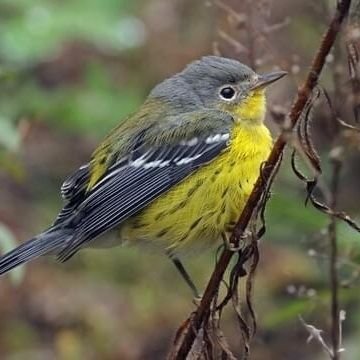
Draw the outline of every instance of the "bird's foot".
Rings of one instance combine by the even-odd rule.
[[[198,294],[193,298],[193,300],[192,301],[194,305],[198,308],[200,305],[202,299],[202,295]]]
[[[237,252],[243,249],[246,241],[251,235],[251,231],[247,230],[246,229],[240,237],[238,246],[236,246],[231,242],[227,233],[222,233],[222,236],[226,249],[232,252]]]

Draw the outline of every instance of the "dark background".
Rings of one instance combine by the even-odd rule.
[[[51,223],[61,205],[59,187],[66,176],[86,161],[101,138],[128,113],[136,110],[152,87],[196,58],[213,52],[240,59],[260,72],[278,68],[289,71],[290,76],[269,90],[269,103],[272,109],[288,109],[299,85],[304,77],[328,19],[327,1],[259,1],[255,7],[248,1],[225,1],[216,5],[209,1],[177,0],[16,0],[1,0],[0,5],[0,251],[5,250],[41,231]],[[171,264],[164,256],[140,248],[118,248],[111,250],[85,250],[65,264],[58,264],[52,259],[41,259],[0,279],[0,358],[6,359],[163,359],[177,327],[194,308],[190,292]],[[286,155],[267,212],[267,233],[261,242],[261,260],[257,274],[254,300],[258,316],[258,333],[252,344],[253,359],[323,359],[327,356],[316,342],[306,343],[308,334],[299,320],[299,314],[309,323],[324,330],[323,336],[328,342],[330,333],[330,297],[328,273],[327,218],[309,206],[304,207],[305,191],[293,174]],[[341,309],[346,310],[347,317],[343,325],[344,359],[359,358],[360,315],[359,306],[360,236],[341,223],[339,227],[341,291]],[[347,145],[346,159],[341,177],[340,206],[355,217],[359,217],[359,139],[345,138]],[[345,120],[353,121],[346,94],[348,78],[342,38],[328,62],[322,83],[332,97],[335,93],[334,72],[339,74],[344,97],[334,97]],[[314,141],[322,157],[325,183],[329,176],[328,152],[334,141],[326,107],[321,101],[313,116]],[[200,288],[204,287],[215,263],[215,249],[184,260]],[[231,344],[240,347],[240,335],[233,312],[230,308],[223,316],[223,326]],[[275,136],[279,129],[269,115],[268,124]]]

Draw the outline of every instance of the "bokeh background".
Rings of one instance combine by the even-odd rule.
[[[327,20],[332,1],[291,0],[259,1],[255,7],[250,1],[225,0],[216,4],[210,1],[174,0],[0,0],[0,251],[4,252],[40,231],[51,223],[62,204],[58,189],[63,179],[76,168],[86,162],[97,143],[120,120],[139,106],[153,85],[182,68],[193,59],[215,52],[242,60],[260,71],[279,68],[289,71],[289,78],[269,91],[269,103],[276,112],[288,109],[297,87],[305,75]],[[52,259],[41,259],[0,279],[0,359],[164,359],[178,326],[194,308],[191,294],[169,261],[162,255],[135,248],[118,248],[111,250],[85,250],[63,265]],[[261,243],[261,260],[257,274],[254,300],[258,316],[259,329],[252,346],[253,359],[323,359],[327,356],[316,342],[306,343],[308,335],[298,317],[323,330],[326,341],[330,335],[327,218],[304,203],[305,191],[291,170],[286,156],[267,211],[267,232]],[[344,359],[359,359],[360,313],[359,273],[360,269],[360,235],[341,224],[339,228],[341,291],[341,308],[347,312],[343,325]],[[357,139],[348,149],[341,178],[340,207],[359,219],[360,147]],[[347,61],[340,41],[337,51],[330,56],[322,83],[332,97],[338,90],[343,95],[335,98],[344,117],[351,122],[353,117],[346,97]],[[313,116],[314,141],[322,157],[325,183],[329,173],[328,152],[335,139],[329,124],[329,112],[321,103]],[[215,249],[184,260],[200,289],[204,287],[215,263]],[[231,309],[224,315],[223,326],[231,344],[236,348],[242,340],[233,313]],[[279,130],[270,116],[267,121],[274,134]],[[335,87],[335,79],[340,80],[340,89]]]

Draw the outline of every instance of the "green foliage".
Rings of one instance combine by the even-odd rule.
[[[282,304],[281,305],[279,301],[276,305],[278,307],[267,313],[264,317],[262,325],[267,328],[272,329],[283,326],[287,323],[297,321],[300,314],[305,316],[315,308],[316,304],[311,302],[309,299],[303,298],[298,299],[294,298],[289,301],[289,299]]]
[[[83,83],[69,87],[61,87],[50,90],[41,87],[33,81],[28,82],[16,90],[16,96],[11,92],[3,95],[0,99],[0,108],[7,112],[6,115],[14,121],[17,119],[17,114],[30,114],[34,117],[40,119],[46,119],[57,127],[76,132],[89,132],[102,136],[124,116],[135,109],[139,103],[141,98],[139,89],[130,85],[123,89],[117,88],[111,80],[110,75],[104,68],[95,63],[89,65],[86,69]]]
[[[0,148],[2,147],[10,151],[15,151],[19,150],[20,144],[20,137],[18,132],[16,128],[12,122],[7,118],[3,117],[0,114]]]
[[[121,50],[141,44],[145,37],[143,26],[139,20],[126,14],[133,6],[134,2],[123,0],[66,0],[62,1],[42,0],[3,0],[0,6],[2,13],[0,25],[0,53],[2,58],[8,61],[26,64],[35,62],[59,50],[59,46],[70,39],[77,39],[90,42],[106,50]]]
[[[4,14],[0,22],[0,57],[4,65],[0,68],[0,145],[3,144],[14,149],[19,143],[14,123],[22,116],[29,116],[50,121],[68,131],[81,132],[87,131],[102,136],[125,115],[134,110],[139,103],[142,92],[132,84],[127,84],[123,89],[113,82],[110,70],[93,60],[86,64],[82,80],[70,85],[65,84],[51,89],[42,86],[34,76],[32,65],[44,60],[56,54],[71,39],[87,42],[101,51],[115,53],[141,44],[145,35],[142,23],[128,13],[135,4],[127,1],[99,0],[52,1],[48,0],[20,0],[16,1],[3,1],[0,5],[0,13]]]

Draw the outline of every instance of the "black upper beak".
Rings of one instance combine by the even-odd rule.
[[[259,75],[255,83],[251,86],[250,90],[253,90],[262,89],[266,87],[272,83],[280,79],[286,75],[287,75],[287,71],[275,71],[277,72],[273,72],[265,74]]]

